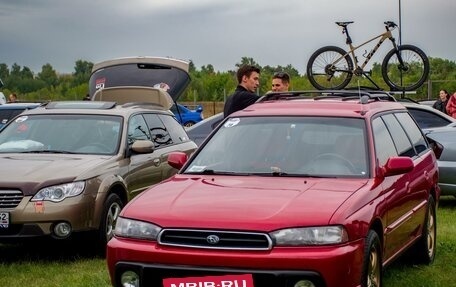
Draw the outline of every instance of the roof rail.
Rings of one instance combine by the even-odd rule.
[[[303,99],[310,99],[319,100],[331,98],[338,98],[344,101],[347,100],[361,99],[364,95],[370,99],[378,101],[397,101],[392,95],[387,92],[380,90],[371,90],[369,91],[360,89],[360,90],[345,90],[306,90],[302,91],[282,92],[274,92],[268,93],[261,97],[257,102],[272,101],[280,100]]]

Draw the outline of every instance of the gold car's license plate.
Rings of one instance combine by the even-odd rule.
[[[9,212],[0,212],[0,228],[8,228],[9,226],[10,221]]]
[[[251,274],[244,274],[240,275],[236,275],[214,276],[194,277],[178,278],[169,278],[163,279],[163,286],[166,287],[203,287],[254,287],[253,282],[253,278]]]

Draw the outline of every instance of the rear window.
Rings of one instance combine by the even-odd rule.
[[[107,67],[94,72],[91,76],[89,82],[89,92],[91,97],[98,89],[123,86],[134,86],[153,87],[165,83],[168,87],[168,92],[174,99],[174,95],[180,95],[189,83],[190,79],[189,75],[184,71],[179,69],[157,64],[149,64],[134,63],[130,64],[124,64]]]

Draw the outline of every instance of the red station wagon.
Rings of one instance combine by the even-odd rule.
[[[405,107],[399,103],[384,101],[366,92],[335,91],[331,92],[310,91],[267,95],[259,102],[230,116],[222,122],[190,159],[184,153],[174,152],[167,157],[169,164],[180,170],[176,175],[139,195],[123,209],[117,221],[114,238],[109,241],[107,249],[107,262],[113,286],[213,287],[321,287],[382,286],[382,268],[412,248],[416,262],[428,264],[434,260],[436,249],[436,211],[440,195],[437,164],[434,152],[438,151],[438,145],[430,145]]]

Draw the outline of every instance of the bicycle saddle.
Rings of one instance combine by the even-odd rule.
[[[397,26],[393,21],[387,21],[383,23],[389,27],[389,28],[393,28]]]
[[[336,24],[342,27],[346,27],[348,24],[354,23],[354,21],[349,21],[345,22],[335,22]]]

